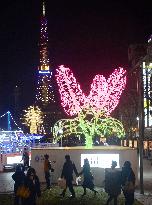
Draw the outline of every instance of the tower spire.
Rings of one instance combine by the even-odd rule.
[[[49,60],[48,45],[48,39],[47,24],[47,20],[45,14],[46,14],[45,11],[46,11],[45,6],[45,0],[43,0],[43,14],[41,18],[41,24],[40,39],[40,63],[39,70],[40,74],[41,72],[45,73],[50,72],[49,65]]]
[[[43,0],[43,16],[45,16],[45,1]]]

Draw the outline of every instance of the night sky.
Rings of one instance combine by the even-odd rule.
[[[91,1],[92,3],[88,1],[56,1],[46,0],[46,14],[48,21],[49,43],[50,60],[52,68],[55,70],[59,65],[63,64],[71,68],[80,84],[85,92],[89,92],[89,86],[94,76],[99,73],[108,76],[111,71],[119,66],[129,69],[127,52],[129,44],[142,43],[146,43],[148,38],[152,32],[152,6],[148,5],[148,1],[130,1],[130,4],[125,1]],[[20,86],[21,99],[21,105],[26,107],[33,103],[35,93],[37,78],[37,68],[39,64],[39,49],[38,45],[40,33],[40,17],[42,13],[42,5],[40,0],[5,0],[1,5],[0,20],[1,24],[0,29],[0,109],[0,115],[13,107],[13,91],[16,85]]]

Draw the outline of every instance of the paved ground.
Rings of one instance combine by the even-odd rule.
[[[144,180],[145,192],[147,192],[147,191],[151,193],[152,195],[152,168],[151,161],[150,160],[146,160],[145,158],[144,163]]]
[[[152,168],[151,161],[146,159],[145,158],[143,162],[144,168],[144,196],[140,194],[140,190],[138,189],[137,189],[135,194],[136,198],[140,201],[145,205],[152,205]]]
[[[5,192],[12,192],[13,190],[14,183],[11,177],[14,172],[8,172],[6,173],[0,173],[0,193]]]
[[[144,188],[145,194],[144,196],[140,194],[140,190],[137,188],[135,196],[136,196],[136,198],[142,202],[143,202],[144,205],[152,205],[152,166],[150,161],[146,159],[144,159]],[[0,193],[13,192],[13,187],[14,183],[11,177],[14,172],[3,172],[5,173],[0,173]]]

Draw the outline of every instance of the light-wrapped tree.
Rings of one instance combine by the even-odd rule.
[[[20,118],[23,120],[23,124],[24,124],[30,128],[30,133],[32,134],[36,134],[40,132],[41,126],[43,122],[42,112],[41,111],[39,107],[37,106],[29,106],[26,111],[25,109],[24,112],[23,118]]]
[[[71,133],[79,134],[82,133],[85,135],[86,141],[86,147],[91,149],[93,142],[92,138],[93,138],[95,134],[104,135],[108,135],[115,134],[119,137],[123,137],[125,134],[123,126],[121,122],[115,119],[110,117],[111,112],[115,109],[119,102],[119,99],[125,87],[126,83],[126,78],[125,74],[126,72],[123,68],[115,69],[108,79],[107,81],[104,76],[100,75],[96,75],[91,86],[91,90],[88,96],[83,93],[72,72],[69,68],[65,68],[62,64],[57,70],[56,80],[59,86],[59,90],[61,97],[61,103],[66,113],[71,116],[77,116],[73,119],[69,119],[61,120],[56,123],[54,127],[54,135],[57,140],[59,133],[62,133],[62,136],[66,136]]]

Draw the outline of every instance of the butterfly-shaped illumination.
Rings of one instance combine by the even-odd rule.
[[[126,74],[125,76],[126,71],[122,68],[115,69],[113,73],[111,74],[107,80],[106,79],[103,75],[96,75],[91,85],[91,89],[89,95],[87,96],[83,93],[72,72],[69,68],[67,68],[62,65],[57,69],[56,79],[59,87],[59,91],[61,96],[61,103],[64,109],[67,114],[72,116],[77,114],[85,107],[90,106],[94,108],[97,112],[104,111],[106,115],[110,115],[110,114],[115,108],[118,105],[121,94],[125,87],[126,83]]]

